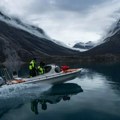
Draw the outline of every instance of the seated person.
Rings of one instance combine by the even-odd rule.
[[[38,74],[40,75],[45,73],[45,68],[44,70],[45,63],[41,61],[38,67],[37,68]]]

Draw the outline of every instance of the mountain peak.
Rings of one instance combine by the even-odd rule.
[[[89,42],[84,43],[86,42],[81,42],[77,43],[72,47],[76,48],[83,49],[87,50],[90,49],[96,45],[91,41],[87,41]]]
[[[100,43],[102,44],[100,44],[87,52],[89,54],[98,54],[96,55],[100,54],[98,55],[102,54],[102,55],[106,54],[110,54],[119,55],[120,53],[120,19],[112,25],[109,31],[105,37],[104,38],[102,42]]]
[[[111,37],[117,33],[119,30],[120,32],[120,19],[118,20],[114,23],[113,23],[109,29],[109,30],[104,37],[104,41],[102,42],[105,42],[107,38]]]

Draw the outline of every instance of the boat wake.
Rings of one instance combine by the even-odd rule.
[[[29,99],[31,98],[35,98],[39,96],[44,92],[50,89],[52,86],[51,84],[18,84],[16,85],[11,85],[13,86],[9,85],[9,86],[7,85],[3,87],[0,88],[0,100],[2,99],[17,98],[22,99],[26,98],[24,99],[29,98]]]

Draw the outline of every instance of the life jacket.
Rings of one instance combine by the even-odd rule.
[[[29,70],[32,70],[32,65],[30,64],[29,66]]]
[[[31,69],[35,68],[35,66],[36,62],[33,60],[32,60],[29,65],[29,70],[33,70]]]
[[[40,75],[44,73],[44,69],[40,66],[38,66],[37,70],[38,68],[38,72]]]

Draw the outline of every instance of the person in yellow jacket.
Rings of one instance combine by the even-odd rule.
[[[38,68],[38,74],[40,75],[44,73],[44,71],[42,67],[40,66],[38,66],[37,70]]]
[[[40,62],[39,67],[38,65],[37,69],[39,75],[46,73],[45,72],[44,68],[45,64],[44,62]]]
[[[29,66],[29,73],[30,77],[32,77],[36,76],[36,58],[34,58],[34,59],[30,61]]]

